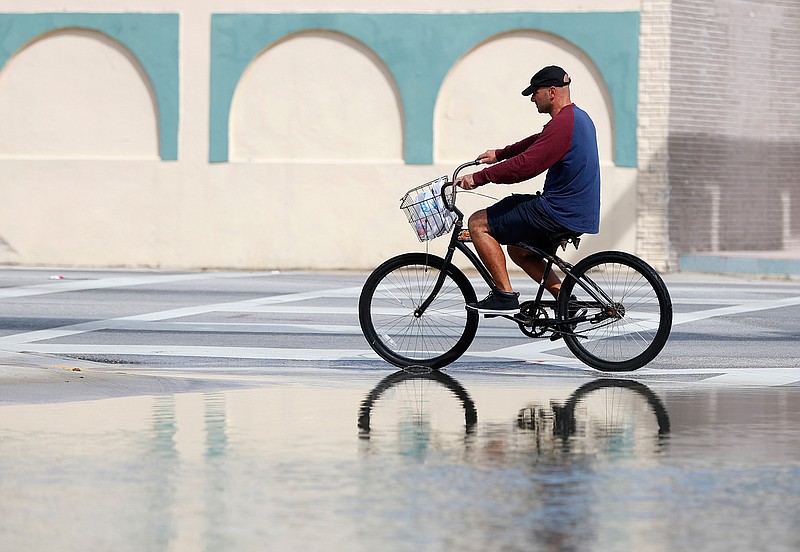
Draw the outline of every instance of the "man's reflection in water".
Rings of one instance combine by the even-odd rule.
[[[664,405],[648,387],[637,381],[622,379],[599,379],[582,385],[563,403],[551,401],[548,409],[529,404],[520,410],[517,417],[518,453],[533,471],[526,502],[531,510],[531,540],[542,544],[545,550],[576,550],[584,548],[586,542],[597,542],[597,525],[586,521],[596,519],[599,514],[597,504],[601,502],[608,466],[616,462],[636,457],[636,464],[648,463],[661,452],[670,429],[670,422]]]
[[[562,405],[552,400],[548,409],[532,404],[520,409],[517,418],[517,428],[535,433],[536,437],[534,443],[536,451],[542,452],[544,438],[549,438],[548,448],[574,454],[600,452],[610,454],[657,452],[665,442],[670,429],[669,417],[663,403],[647,386],[635,380],[602,378],[582,385]]]
[[[603,502],[607,485],[630,485],[635,491],[638,481],[625,475],[631,468],[625,459],[636,458],[636,464],[655,462],[669,434],[669,419],[661,401],[643,383],[624,379],[599,379],[585,384],[570,392],[548,380],[548,385],[530,390],[538,402],[519,405],[520,387],[508,388],[508,401],[503,387],[490,390],[493,402],[484,411],[498,413],[477,423],[480,406],[453,377],[437,371],[418,373],[401,371],[382,379],[361,403],[358,415],[361,452],[376,462],[367,464],[377,468],[375,479],[366,478],[364,485],[397,507],[397,520],[411,512],[419,512],[419,522],[437,519],[437,527],[452,537],[452,530],[469,531],[473,540],[486,538],[500,527],[511,541],[532,543],[539,550],[582,550],[599,539],[598,523],[615,504]],[[458,504],[456,523],[446,516]],[[537,380],[521,379],[529,386]],[[393,478],[383,477],[383,473],[395,473]],[[475,389],[475,396],[485,397]]]

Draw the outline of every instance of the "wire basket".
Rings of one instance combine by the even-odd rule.
[[[417,187],[407,192],[401,200],[400,208],[404,211],[420,242],[433,239],[447,233],[452,227],[456,219],[456,215],[447,209],[441,196],[441,189],[447,182],[447,176],[443,176],[438,179]]]

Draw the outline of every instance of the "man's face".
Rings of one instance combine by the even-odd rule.
[[[550,95],[550,87],[539,87],[531,96],[531,100],[536,106],[539,113],[548,113],[552,102]]]

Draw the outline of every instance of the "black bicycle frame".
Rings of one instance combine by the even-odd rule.
[[[473,161],[461,165],[454,171],[452,182],[446,184],[442,187],[441,196],[448,209],[456,214],[456,218],[444,260],[444,268],[451,264],[456,250],[461,251],[479,273],[490,289],[497,291],[498,289],[490,273],[475,252],[467,246],[465,242],[458,239],[463,227],[464,214],[453,204],[449,202],[444,190],[449,186],[455,186],[455,181],[459,172],[466,167],[477,165],[479,161]],[[599,286],[586,276],[582,278],[575,277],[572,273],[572,265],[555,255],[549,254],[534,246],[526,243],[513,244],[543,257],[547,263],[534,303],[535,309],[543,305],[542,298],[546,282],[554,264],[568,277],[573,279],[582,288],[597,302],[599,307],[615,310],[612,300]],[[415,317],[420,318],[441,290],[446,274],[446,268],[440,274],[428,298],[417,307],[414,312]],[[549,325],[580,322],[586,320],[578,319],[567,321],[550,321]]]

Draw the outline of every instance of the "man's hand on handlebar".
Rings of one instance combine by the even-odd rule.
[[[479,164],[493,164],[497,162],[497,156],[496,154],[497,150],[491,149],[479,155],[475,161]],[[475,184],[472,174],[457,178],[455,184],[466,190],[472,190],[478,187],[480,185]]]
[[[474,183],[473,174],[469,174],[464,176],[460,177],[456,180],[455,184],[465,190],[472,190],[478,187],[478,185]]]
[[[497,150],[491,149],[493,150],[488,150],[478,156],[477,161],[483,164],[493,164],[497,162],[497,156],[496,154]]]

